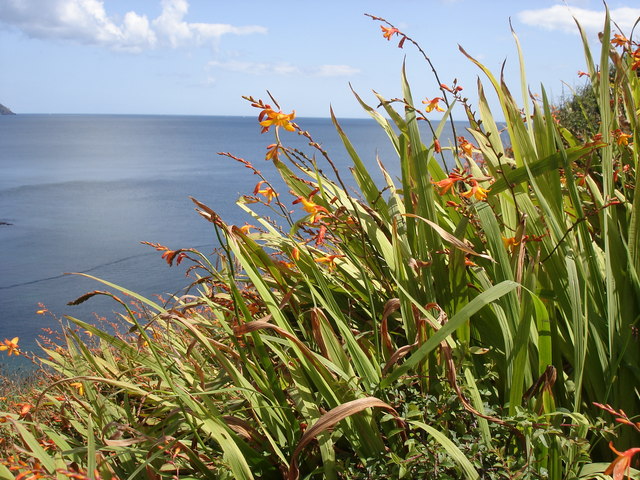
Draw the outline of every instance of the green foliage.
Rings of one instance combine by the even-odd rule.
[[[554,112],[559,124],[571,132],[574,136],[584,139],[590,138],[598,132],[600,119],[597,100],[590,83],[576,88],[567,98],[562,99]]]
[[[229,225],[207,205],[194,199],[198,212],[213,226],[222,246],[213,259],[194,250],[173,250],[154,244],[168,263],[190,262],[194,281],[190,294],[159,303],[100,279],[111,293],[97,290],[76,301],[107,294],[122,305],[123,333],[109,332],[72,317],[62,345],[44,350],[52,381],[36,391],[29,413],[1,412],[7,457],[1,476],[28,470],[50,477],[72,474],[111,478],[380,478],[516,478],[575,479],[602,473],[612,457],[603,440],[614,439],[618,450],[640,444],[640,426],[628,419],[638,414],[639,357],[637,326],[640,309],[640,255],[635,183],[640,135],[636,122],[640,90],[630,43],[619,53],[610,47],[607,19],[598,73],[585,40],[585,51],[600,115],[599,134],[582,139],[554,121],[545,93],[520,110],[508,88],[473,58],[498,98],[507,125],[504,134],[492,113],[480,82],[477,114],[455,86],[438,85],[447,111],[443,120],[433,125],[426,115],[440,104],[432,99],[424,112],[416,106],[403,70],[401,99],[375,98],[386,117],[357,96],[358,101],[386,132],[398,156],[401,175],[395,180],[379,162],[384,184],[377,185],[337,120],[332,118],[351,158],[357,191],[347,187],[330,156],[287,114],[249,96],[264,131],[276,133],[268,153],[300,210],[292,214],[290,203],[247,160],[238,159],[263,180],[237,204],[252,217],[255,227]],[[443,166],[439,135],[457,103],[467,111],[470,127],[449,148],[456,162],[454,169]],[[625,410],[628,423],[606,429],[596,402]],[[284,140],[293,131],[308,138],[311,154],[288,148]],[[387,23],[384,35],[400,37],[401,46],[414,41]],[[614,83],[597,81],[608,76],[609,57],[615,64]],[[417,123],[426,122],[431,133],[425,139]],[[257,213],[269,207],[270,217]],[[527,91],[523,67],[522,90]]]

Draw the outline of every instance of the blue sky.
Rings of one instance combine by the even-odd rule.
[[[583,83],[576,73],[585,69],[581,43],[570,15],[577,16],[595,43],[604,18],[603,2],[592,0],[500,0],[496,1],[458,0],[325,0],[321,2],[232,0],[1,0],[0,5],[0,102],[20,113],[108,113],[141,114],[249,115],[255,114],[241,98],[243,94],[265,99],[268,89],[286,111],[296,109],[298,116],[328,116],[330,104],[340,118],[365,116],[350,91],[349,84],[368,101],[375,104],[372,89],[389,98],[400,96],[400,71],[404,57],[416,99],[438,95],[437,83],[419,53],[407,43],[402,50],[382,37],[379,25],[362,14],[369,13],[384,17],[419,42],[434,63],[443,82],[450,83],[456,77],[472,100],[480,71],[458,52],[458,43],[497,74],[506,59],[505,75],[513,91],[519,90],[518,63],[509,18],[524,49],[529,87],[539,93],[541,81],[555,99],[570,89]],[[640,13],[635,0],[608,1],[613,18],[627,34]]]

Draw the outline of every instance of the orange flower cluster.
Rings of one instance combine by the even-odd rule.
[[[632,61],[631,68],[634,71],[640,69],[640,46],[637,42],[633,42],[624,36],[620,34],[615,34],[613,39],[611,41],[612,45],[622,48],[630,53]],[[632,51],[632,47],[634,48]]]
[[[0,461],[1,464],[8,468],[9,471],[17,473],[18,474],[14,477],[19,480],[34,480],[38,479],[51,478],[38,460],[30,460],[29,463],[26,462],[13,455],[9,455],[5,460]]]
[[[439,194],[444,195],[453,189],[453,188],[458,181],[468,185],[470,188],[459,194],[460,197],[467,198],[474,197],[476,200],[481,201],[486,200],[487,194],[490,190],[484,188],[480,185],[478,180],[470,175],[463,175],[459,170],[455,170],[450,173],[448,177],[437,182],[432,181],[432,183],[440,189]]]

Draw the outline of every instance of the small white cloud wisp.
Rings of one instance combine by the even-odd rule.
[[[558,30],[576,34],[578,33],[574,18],[578,21],[585,31],[592,33],[602,30],[604,24],[605,14],[605,10],[592,10],[583,8],[573,7],[558,4],[548,8],[527,10],[519,12],[517,16],[519,20],[525,24],[550,30]],[[626,33],[630,32],[633,27],[635,22],[640,16],[640,8],[628,7],[620,7],[610,10],[611,19]]]
[[[267,33],[267,28],[258,25],[240,26],[212,23],[189,23],[184,20],[189,8],[188,0],[161,0],[162,11],[157,18],[150,20],[147,16],[130,11],[120,18],[107,14],[103,2],[98,0],[3,0],[0,3],[0,22],[18,29],[28,36],[34,38],[67,40],[83,44],[96,45],[116,50],[136,52],[162,47],[176,48],[185,46],[206,44],[217,40],[224,35],[230,34],[241,35]]]
[[[211,61],[207,64],[208,68],[246,74],[257,75],[296,75],[312,77],[340,77],[351,76],[360,73],[360,69],[347,65],[336,65],[328,64],[311,67],[300,67],[286,62],[276,63],[254,62],[233,60],[229,61]]]

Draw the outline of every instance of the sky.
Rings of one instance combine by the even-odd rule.
[[[513,92],[520,91],[518,55],[509,22],[519,38],[524,53],[529,89],[538,94],[541,82],[551,97],[557,100],[585,82],[577,74],[585,68],[582,44],[572,16],[580,21],[595,48],[604,19],[604,2],[593,0],[354,0],[305,2],[285,0],[23,0],[0,0],[0,102],[18,113],[170,114],[175,115],[254,115],[243,95],[267,99],[267,90],[276,98],[284,111],[296,110],[298,117],[327,117],[331,105],[339,118],[366,117],[351,91],[351,87],[369,103],[375,104],[374,90],[386,98],[401,97],[400,74],[404,61],[415,99],[438,97],[438,84],[420,53],[407,43],[399,50],[398,38],[384,39],[379,24],[363,14],[383,17],[419,43],[434,65],[443,84],[457,80],[473,103],[479,77],[488,90],[489,86],[481,71],[459,52],[458,44],[498,75],[504,62],[504,75]],[[612,17],[627,36],[640,13],[636,0],[608,1]],[[461,120],[464,114],[461,110],[454,114]]]

